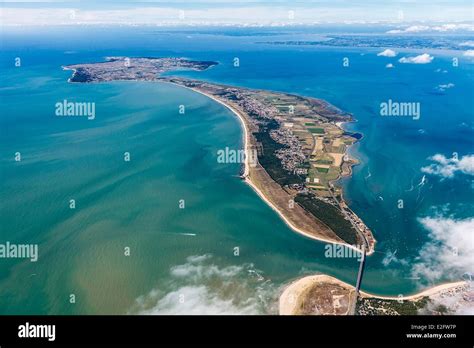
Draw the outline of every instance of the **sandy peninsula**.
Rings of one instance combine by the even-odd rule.
[[[355,287],[331,276],[320,274],[304,277],[296,280],[284,288],[279,301],[279,315],[350,315],[351,303],[356,300]],[[435,303],[441,299],[451,298],[451,303],[457,300],[456,306],[466,305],[464,299],[472,296],[472,289],[467,281],[458,281],[438,285],[411,295],[394,297],[371,294],[361,291],[357,299],[359,306],[357,315],[382,314],[406,314],[402,311],[419,311],[429,307],[429,302]]]
[[[280,297],[279,304],[279,315],[303,315],[308,314],[308,307],[311,307],[314,315],[347,315],[350,307],[350,302],[356,290],[350,285],[335,278],[324,274],[308,276],[298,279],[285,288]],[[315,289],[317,292],[317,296],[310,297],[313,293]],[[316,300],[315,304],[310,302]]]

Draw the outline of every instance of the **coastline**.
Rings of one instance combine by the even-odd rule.
[[[319,274],[302,277],[293,281],[285,287],[279,298],[279,315],[298,315],[297,308],[304,299],[304,295],[313,287],[319,283],[334,284],[346,289],[351,295],[355,289],[353,286],[334,277],[323,274]],[[410,295],[397,297],[393,296],[382,296],[361,291],[360,292],[360,297],[365,298],[385,300],[412,301],[416,301],[424,297],[428,297],[435,296],[444,291],[450,290],[458,287],[467,285],[468,281],[458,281],[454,282],[449,282],[440,284]]]
[[[71,68],[69,68],[65,66],[61,66],[62,70],[67,71],[73,71],[72,75],[68,78],[67,82],[69,83],[73,83],[72,79],[73,79],[77,71],[77,69]]]
[[[311,239],[334,244],[344,245],[344,246],[360,252],[360,249],[343,241],[339,241],[314,235],[295,226],[276,205],[272,203],[250,178],[250,171],[249,156],[247,155],[246,154],[244,163],[244,172],[242,176],[245,183],[249,185],[266,204],[280,216],[287,226],[295,232]],[[159,81],[173,84],[173,85],[185,88],[201,94],[224,106],[232,112],[240,121],[243,131],[244,149],[245,153],[248,154],[250,149],[250,131],[244,116],[241,115],[239,111],[234,108],[223,101],[214,96],[197,89],[166,81]]]
[[[360,164],[360,160],[357,158],[351,156],[348,153],[349,148],[345,151],[344,157],[348,158],[348,162],[352,162],[348,167],[348,171],[350,171],[346,174],[340,174],[339,177],[334,180],[331,181],[333,184],[341,179],[346,177],[350,178],[351,177],[353,173],[352,168],[353,167]],[[351,120],[353,121],[345,122],[335,122],[335,124],[338,128],[344,132],[348,131],[344,128],[344,124],[349,123],[356,122],[356,120]],[[359,139],[358,138],[357,142],[361,140]]]
[[[371,298],[376,298],[386,300],[415,300],[427,296],[431,296],[435,295],[441,291],[445,290],[449,290],[449,289],[467,284],[467,281],[458,281],[456,282],[448,282],[437,285],[431,287],[414,294],[406,296],[397,297],[391,296],[382,296],[361,291],[360,293],[362,297]]]

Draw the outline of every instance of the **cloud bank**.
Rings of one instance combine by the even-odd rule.
[[[463,274],[467,272],[474,273],[474,218],[458,219],[449,218],[440,217],[425,217],[418,220],[424,228],[429,231],[429,240],[422,248],[412,267],[412,275],[416,277],[421,277],[420,281],[424,283],[432,283],[444,278],[450,278],[453,280],[460,280]]]
[[[185,264],[171,267],[169,280],[147,294],[138,298],[130,313],[134,313],[150,315],[154,314],[171,315],[235,315],[266,314],[271,306],[274,290],[271,284],[258,274],[251,264],[235,266],[235,265],[220,267],[212,263],[212,255],[199,255],[188,257]]]
[[[459,46],[466,47],[474,47],[474,41],[467,41],[460,43]]]
[[[403,57],[399,59],[400,64],[401,63],[416,64],[427,64],[432,62],[434,58],[434,57],[426,53],[420,55],[412,57]]]
[[[377,56],[390,57],[394,57],[398,54],[393,50],[389,49],[385,49],[385,50],[377,54]]]
[[[474,175],[474,155],[466,155],[459,159],[455,157],[451,158],[448,158],[441,154],[437,154],[429,158],[433,163],[427,166],[421,168],[421,171],[428,174],[439,176],[443,178],[453,178],[456,173],[459,172],[468,175]]]
[[[445,24],[432,26],[424,25],[414,25],[401,29],[396,29],[387,31],[388,34],[408,34],[428,32],[439,32],[444,33],[448,32],[465,31],[474,31],[474,25],[470,24],[462,23],[457,23],[453,24],[451,23],[449,24]]]
[[[432,2],[405,1],[403,6],[374,1],[351,2],[346,0],[284,1],[247,0],[241,1],[222,0],[216,1],[199,1],[122,1],[110,3],[97,1],[29,1],[20,6],[13,1],[5,2],[0,8],[0,22],[5,26],[32,25],[70,25],[85,24],[90,25],[99,24],[144,25],[280,25],[325,23],[362,24],[388,23],[396,25],[419,22],[442,23],[446,24],[433,24],[432,30],[447,31],[470,28],[467,23],[472,22],[472,5],[462,0],[452,0],[448,2],[441,0],[433,0],[438,3],[435,7]],[[417,25],[393,30],[394,33],[409,31],[431,27],[424,25]]]

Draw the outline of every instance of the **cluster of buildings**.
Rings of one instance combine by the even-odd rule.
[[[266,119],[272,119],[278,114],[278,109],[271,105],[267,105],[258,100],[254,98],[248,93],[244,93],[240,90],[236,89],[232,89],[228,88],[230,89],[226,89],[226,92],[231,92],[237,103],[246,113],[254,117],[258,117]]]
[[[307,194],[309,191],[307,187],[303,184],[296,183],[294,184],[290,184],[289,187],[294,190],[298,191],[298,193],[300,193]]]
[[[217,64],[217,62],[205,61],[194,61],[183,58],[145,58],[123,57],[107,57],[105,62],[101,63],[81,64],[65,66],[64,69],[69,70],[75,70],[73,77],[69,80],[72,82],[92,82],[103,81],[126,80],[131,80],[152,81],[156,80],[158,75],[166,71],[181,69],[200,70],[204,70],[212,66]]]
[[[280,159],[283,167],[287,171],[299,174],[306,174],[307,170],[306,168],[300,168],[302,164],[306,161],[306,157],[299,141],[292,133],[289,129],[284,128],[280,128],[275,130],[270,131],[270,135],[272,139],[281,144],[287,145],[286,147],[278,150],[275,152],[276,157]]]
[[[300,166],[308,159],[304,153],[300,142],[289,129],[283,128],[278,128],[269,132],[272,139],[281,144],[285,145],[287,147],[277,150],[275,154],[281,161],[283,169],[298,175],[307,175],[308,169]],[[225,88],[226,98],[233,100],[249,115],[253,118],[257,117],[265,119],[274,119],[280,111],[276,107],[270,104],[266,104],[241,90],[233,88]]]

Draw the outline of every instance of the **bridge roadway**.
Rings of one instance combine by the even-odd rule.
[[[366,255],[365,246],[363,246],[361,251],[362,255],[359,267],[359,271],[358,272],[356,285],[354,294],[350,304],[349,305],[348,315],[356,315],[356,306],[357,302],[360,292],[360,288],[362,280],[364,270],[365,266],[365,261]]]

